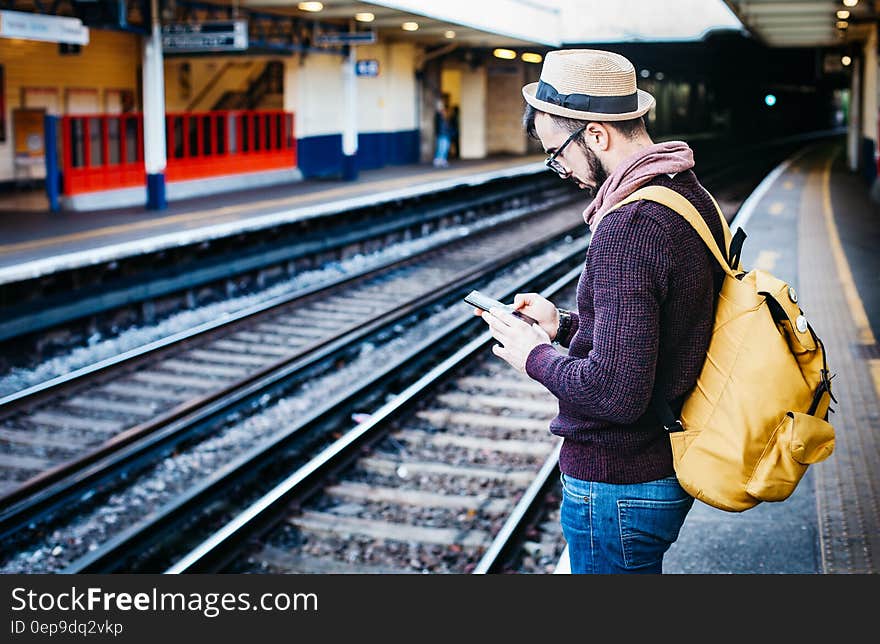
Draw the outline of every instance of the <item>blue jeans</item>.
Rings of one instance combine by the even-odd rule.
[[[674,476],[658,480],[634,484],[612,484],[580,480],[563,474],[561,478],[563,490],[560,521],[568,546],[572,574],[621,574],[626,573],[661,574],[663,555],[675,541],[694,500],[680,485]]]
[[[448,135],[437,135],[436,146],[435,160],[442,161],[447,161],[449,150],[451,140]]]

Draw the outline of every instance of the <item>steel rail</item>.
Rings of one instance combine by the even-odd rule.
[[[486,574],[500,572],[503,565],[511,556],[514,549],[521,543],[523,529],[531,518],[540,507],[543,499],[554,479],[554,475],[558,476],[558,458],[561,445],[561,439],[545,461],[535,478],[523,494],[475,568],[472,574]]]
[[[377,439],[387,431],[388,424],[417,403],[452,372],[495,341],[490,332],[483,332],[467,344],[448,357],[372,414],[370,418],[349,431],[304,465],[300,467],[259,499],[182,557],[166,570],[168,574],[212,572],[228,560],[238,546],[249,538],[255,529],[265,530],[288,504],[295,500],[299,501],[321,482],[328,472],[338,469],[352,453],[358,453],[363,445]],[[576,282],[582,270],[582,266],[576,266],[541,291],[548,299],[566,287]],[[558,446],[541,469],[541,475],[544,480],[550,476],[545,471],[555,466]],[[505,532],[514,532],[509,520],[504,527]],[[514,510],[520,516],[524,516],[519,503]],[[520,289],[511,289],[507,296],[511,296]]]

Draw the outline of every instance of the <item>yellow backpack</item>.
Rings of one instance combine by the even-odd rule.
[[[740,227],[734,238],[716,201],[728,253],[720,250],[702,216],[686,198],[672,190],[658,185],[641,188],[614,207],[644,198],[664,205],[682,215],[698,233],[726,273],[716,304],[713,330],[707,356],[696,383],[683,404],[679,421],[655,388],[652,404],[669,433],[676,475],[683,488],[697,499],[722,510],[740,512],[766,501],[782,501],[790,496],[810,465],[826,459],[833,452],[835,436],[833,426],[827,421],[832,395],[824,346],[799,308],[795,289],[761,268],[746,272],[740,268],[739,255],[745,234]]]

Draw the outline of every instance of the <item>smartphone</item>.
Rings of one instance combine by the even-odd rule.
[[[473,290],[464,297],[465,302],[483,310],[488,311],[493,308],[499,308],[509,312],[530,324],[536,323],[536,320],[514,309],[512,305],[504,304],[499,301],[485,295],[476,290]]]

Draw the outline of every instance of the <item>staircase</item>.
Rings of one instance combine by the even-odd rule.
[[[200,90],[196,96],[188,104],[185,111],[190,112],[197,112],[208,111],[232,88],[245,88],[249,86],[249,78],[253,76],[257,67],[254,60],[239,62],[226,62]]]
[[[283,109],[283,88],[284,66],[281,61],[270,61],[265,66],[260,74],[249,83],[247,89],[242,91],[228,90],[223,93],[213,106],[211,110],[245,110],[268,109]]]

